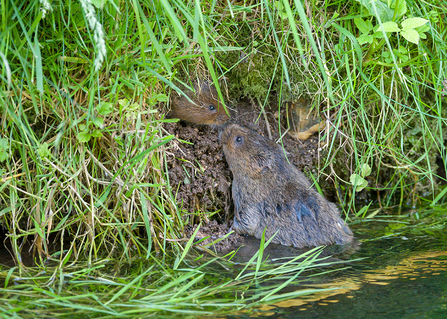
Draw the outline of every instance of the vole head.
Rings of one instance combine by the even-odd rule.
[[[255,177],[261,173],[264,173],[275,168],[276,157],[279,150],[275,143],[267,139],[253,131],[235,124],[228,124],[230,125],[225,125],[220,135],[220,141],[223,146],[223,150],[227,161],[233,174],[238,174]]]
[[[197,124],[208,125],[222,125],[230,118],[226,112],[225,106],[219,101],[216,89],[204,81],[200,85],[194,84],[195,92],[188,92],[187,95],[194,103],[192,103],[184,96],[173,98],[171,105],[171,111],[168,115],[169,118],[175,118]]]

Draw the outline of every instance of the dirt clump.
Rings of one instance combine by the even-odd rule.
[[[219,215],[221,220],[229,213],[230,209],[231,201],[229,189],[231,184],[231,178],[227,163],[223,157],[222,150],[218,140],[218,129],[208,126],[191,126],[181,122],[176,123],[168,123],[164,126],[168,132],[176,136],[178,140],[174,141],[167,154],[168,155],[167,162],[170,184],[176,197],[177,202],[181,208],[191,214],[198,211],[205,212],[212,212],[221,211]]]

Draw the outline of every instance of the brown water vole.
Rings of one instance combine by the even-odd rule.
[[[230,118],[227,114],[224,107],[218,99],[218,95],[215,87],[205,82],[198,83],[200,84],[195,83],[194,86],[195,93],[191,91],[187,93],[188,97],[196,104],[190,102],[185,96],[176,97],[172,99],[171,106],[171,110],[168,114],[168,118],[178,118],[185,121],[197,124],[210,125],[220,125],[226,122]]]
[[[231,124],[224,127],[220,137],[226,159],[233,174],[232,194],[235,206],[235,215],[233,227],[238,233],[251,235],[260,239],[266,227],[265,238],[269,239],[278,231],[272,242],[301,248],[337,244],[350,244],[353,240],[352,232],[342,219],[336,206],[328,201],[316,191],[310,187],[310,183],[304,175],[292,164],[288,163],[280,146],[253,131],[235,124]]]

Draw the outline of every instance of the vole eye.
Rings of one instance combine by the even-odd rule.
[[[241,136],[236,136],[235,141],[237,142],[235,143],[242,144],[243,141],[243,137]]]
[[[215,106],[213,105],[209,105],[209,110],[211,111],[215,110]]]

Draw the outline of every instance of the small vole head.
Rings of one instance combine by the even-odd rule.
[[[206,82],[199,83],[194,85],[195,92],[188,92],[187,95],[194,103],[192,103],[184,96],[173,98],[171,105],[171,110],[167,117],[171,118],[175,118],[197,124],[208,125],[222,125],[230,118],[226,112],[225,107],[218,99],[218,95],[215,88]]]

